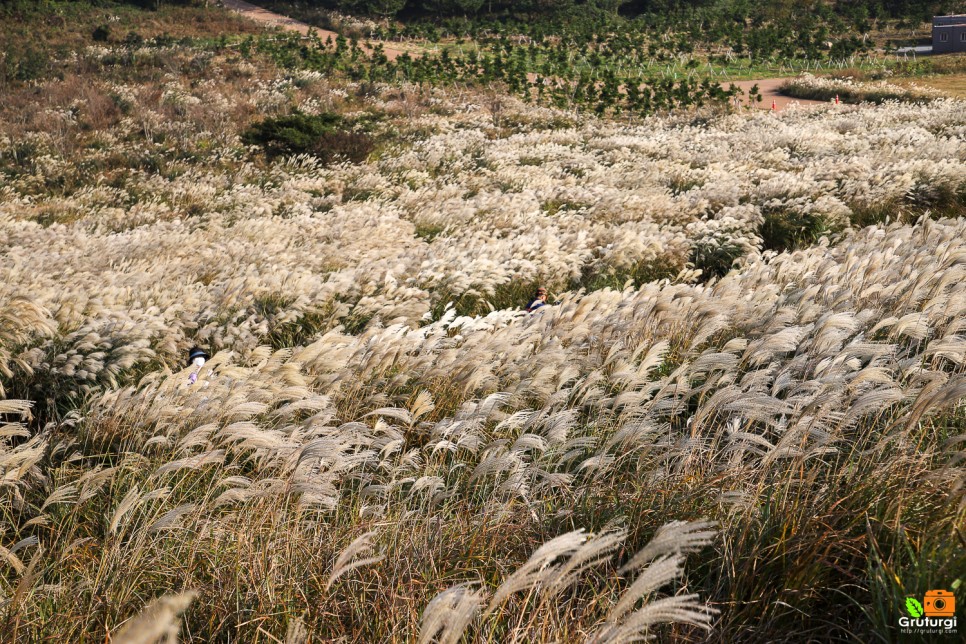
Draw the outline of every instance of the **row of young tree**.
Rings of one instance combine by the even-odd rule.
[[[780,21],[805,13],[832,13],[854,21],[885,18],[915,20],[926,20],[929,16],[963,8],[961,0],[299,0],[300,4],[352,14],[424,20],[440,19],[449,17],[498,19],[580,19],[611,16],[669,18],[676,21],[715,15],[731,15],[742,19]],[[155,10],[162,5],[212,5],[216,0],[85,0],[93,6],[134,5]],[[0,0],[0,10],[44,10],[77,0]],[[254,0],[255,4],[276,5],[292,4],[291,0]]]
[[[424,23],[410,23],[401,28],[394,24],[373,30],[364,37],[384,41],[427,40],[431,42],[456,41],[456,49],[494,53],[524,57],[531,71],[551,74],[554,68],[576,60],[578,65],[635,71],[646,61],[662,63],[692,58],[696,51],[702,51],[712,63],[744,57],[756,62],[765,60],[844,59],[871,46],[856,30],[836,29],[813,15],[805,15],[789,25],[765,23],[751,28],[734,21],[690,21],[669,25],[662,22],[626,21],[618,28],[611,24],[588,20],[583,23],[530,25],[523,34],[514,24],[486,24],[482,21],[462,24],[465,28],[443,32],[435,26]]]
[[[398,0],[302,0],[310,4],[347,13],[365,14],[388,17],[401,15],[405,17],[483,16],[529,16],[558,17],[565,15],[619,14],[627,16],[685,16],[710,10],[718,12],[723,11],[752,18],[756,15],[778,21],[799,14],[802,9],[810,11],[832,11],[844,17],[861,19],[884,18],[923,20],[934,14],[953,10],[957,0],[831,0],[663,0]]]
[[[638,56],[660,61],[697,52],[744,57],[756,62],[767,60],[843,60],[874,45],[867,37],[880,19],[897,17],[914,21],[949,7],[951,0],[855,0],[836,2],[825,0],[545,0],[516,0],[510,3],[496,0],[308,0],[310,5],[351,13],[398,16],[354,36],[390,42],[414,41],[470,43],[482,52],[527,44],[533,64],[528,70],[538,72],[559,57],[602,59],[619,68],[634,67]],[[283,13],[293,7],[289,0],[261,0]]]
[[[481,19],[462,21],[465,31],[434,35],[446,38],[446,45],[424,51],[422,56],[403,55],[390,61],[377,45],[374,55],[359,44],[362,40],[391,41],[408,37],[425,37],[426,21],[403,21],[404,34],[395,20],[355,39],[340,38],[326,46],[316,47],[294,40],[261,41],[258,46],[284,66],[340,73],[361,81],[403,81],[433,84],[502,84],[512,93],[541,104],[602,114],[645,114],[682,107],[730,103],[735,94],[723,88],[721,80],[750,64],[800,69],[802,64],[854,64],[854,55],[871,46],[856,35],[858,30],[836,35],[831,19],[838,15],[829,4],[813,12],[805,11],[792,23],[778,24],[761,16],[750,22],[744,16],[750,1],[731,0],[726,11],[723,3],[709,0],[707,11],[725,11],[712,20],[677,20],[671,15],[616,19],[633,28],[614,29],[615,23],[594,18],[583,21],[532,21],[524,31],[511,22]],[[547,7],[571,0],[526,0]],[[682,4],[674,0],[658,0],[648,6],[663,2],[669,9]],[[797,9],[808,8],[808,0]]]
[[[681,108],[709,105],[728,105],[739,91],[725,87],[707,76],[687,75],[676,78],[652,73],[631,78],[619,75],[612,67],[578,67],[563,62],[552,74],[529,73],[522,47],[508,54],[500,51],[479,53],[453,54],[446,50],[437,55],[414,57],[404,54],[390,61],[378,44],[374,51],[366,51],[355,41],[340,37],[334,41],[307,43],[293,35],[279,38],[250,38],[242,44],[241,53],[246,56],[257,50],[272,57],[279,66],[342,74],[358,81],[377,82],[404,81],[421,85],[504,86],[506,90],[530,102],[577,111],[589,111],[601,115],[644,115]]]

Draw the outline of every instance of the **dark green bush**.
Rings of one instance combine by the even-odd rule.
[[[97,42],[107,42],[110,37],[110,28],[107,24],[98,25],[93,31],[92,36],[93,40]]]
[[[339,115],[328,113],[313,115],[294,113],[286,116],[266,119],[251,126],[242,135],[243,142],[249,145],[259,145],[270,157],[283,155],[308,153],[322,135],[333,132],[343,121]]]
[[[142,46],[145,42],[143,37],[133,30],[128,32],[124,39],[124,44],[130,47],[138,47]]]
[[[691,251],[690,262],[694,267],[701,270],[703,278],[722,277],[733,268],[735,260],[747,254],[749,249],[737,244],[705,244],[697,244]]]
[[[325,163],[329,163],[340,160],[345,160],[355,163],[360,163],[366,160],[374,148],[374,142],[368,134],[347,130],[340,130],[329,133],[323,134],[309,152]]]
[[[260,146],[270,158],[287,155],[302,154],[311,154],[326,163],[341,159],[345,159],[354,162],[362,162],[372,151],[375,144],[369,135],[347,129],[341,116],[333,113],[324,113],[317,115],[310,115],[297,112],[290,115],[266,119],[253,125],[242,134],[242,139],[246,144]]]
[[[39,79],[48,75],[51,67],[51,61],[47,51],[35,48],[28,43],[24,48],[13,44],[9,44],[4,51],[0,51],[0,85],[7,82],[14,81],[26,82]]]
[[[761,234],[764,249],[779,251],[793,250],[814,244],[821,237],[831,232],[824,217],[814,214],[807,214],[791,211],[773,211],[764,213],[764,221],[761,228]]]

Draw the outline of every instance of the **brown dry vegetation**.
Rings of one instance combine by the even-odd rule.
[[[97,26],[108,25],[110,32],[107,42],[119,42],[132,32],[145,39],[164,35],[173,38],[216,38],[221,35],[239,35],[264,33],[265,27],[236,14],[217,7],[214,1],[208,9],[198,4],[183,4],[162,3],[158,11],[146,11],[133,3],[118,2],[108,6],[85,2],[38,2],[32,11],[25,2],[13,7],[0,7],[5,24],[0,33],[0,50],[12,45],[24,46],[29,45],[78,50],[92,44],[92,33]]]
[[[966,74],[951,74],[947,75],[933,75],[911,79],[905,78],[896,79],[894,82],[899,85],[904,87],[923,86],[937,90],[945,95],[962,98],[966,98]]]

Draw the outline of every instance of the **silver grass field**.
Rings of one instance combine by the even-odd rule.
[[[0,635],[2,641],[379,642],[893,641],[904,597],[949,587],[966,603],[966,338],[966,105],[958,100],[791,109],[780,114],[689,114],[622,123],[544,109],[467,91],[354,83],[223,57],[208,60],[194,78],[163,68],[148,79],[122,81],[106,72],[110,47],[92,47],[75,55],[78,74],[14,96],[0,112],[0,164],[11,169],[0,184]],[[308,155],[267,161],[239,141],[250,121],[293,111],[381,114],[378,130],[392,137],[364,163],[324,166]],[[213,354],[192,385],[184,358],[193,344]],[[536,285],[548,285],[554,304],[529,315],[521,310]],[[202,54],[174,44],[165,55],[186,65]],[[805,222],[788,238],[774,232],[787,220]]]

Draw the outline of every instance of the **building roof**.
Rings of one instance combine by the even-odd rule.
[[[958,14],[960,15],[937,16],[933,16],[933,27],[954,26],[961,26],[966,25],[966,14]]]

